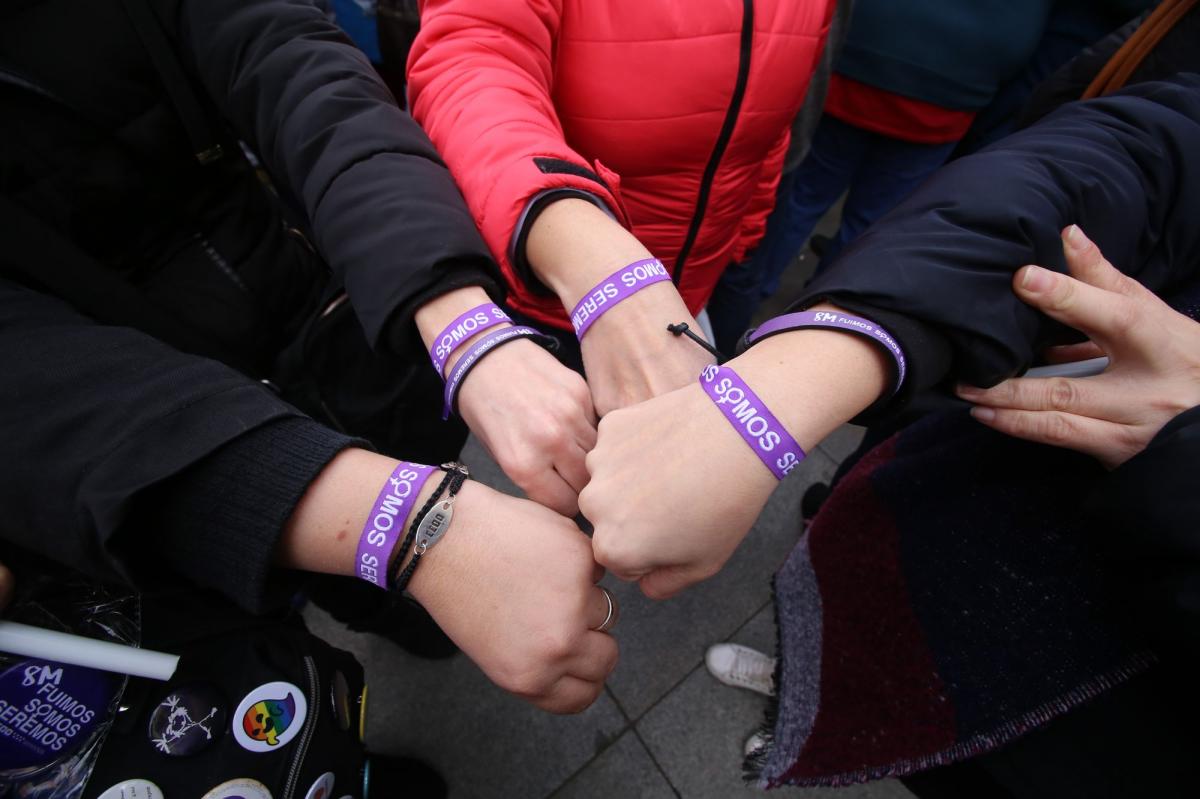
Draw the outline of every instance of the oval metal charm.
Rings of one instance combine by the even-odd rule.
[[[415,547],[415,552],[423,553],[440,539],[450,524],[453,514],[453,502],[444,500],[427,513],[418,526]]]

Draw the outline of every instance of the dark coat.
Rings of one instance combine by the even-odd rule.
[[[1079,337],[1024,303],[1011,290],[1012,274],[1026,263],[1066,271],[1059,231],[1077,223],[1113,263],[1189,316],[1200,318],[1200,196],[1200,74],[1182,74],[1169,81],[1139,84],[1107,98],[1064,106],[1034,126],[940,170],[913,195],[848,248],[832,268],[811,285],[796,306],[807,307],[824,298],[878,320],[899,339],[909,358],[909,381],[890,407],[896,411],[923,389],[959,381],[987,387],[1027,370],[1044,347]],[[1195,464],[1200,463],[1200,409],[1194,409],[1169,423],[1147,449],[1110,474],[1096,489],[1090,507],[1099,529],[1108,531],[1146,619],[1152,619],[1165,647],[1180,645],[1200,654],[1200,492],[1195,491]]]
[[[262,601],[276,537],[306,485],[349,439],[313,422],[252,379],[268,374],[281,350],[335,288],[343,282],[363,333],[380,356],[417,358],[421,348],[411,321],[413,310],[432,296],[466,284],[494,288],[491,259],[447,170],[420,129],[395,103],[366,60],[312,4],[293,0],[15,0],[0,11],[0,195],[84,253],[90,264],[133,285],[145,302],[230,358],[224,363],[181,351],[129,325],[102,324],[78,310],[95,298],[51,297],[38,246],[0,251],[0,437],[5,441],[0,477],[1,537],[102,578],[129,577],[141,564],[160,574],[175,569],[254,608]],[[158,63],[126,11],[139,4],[149,10],[161,44]],[[256,155],[284,199],[266,191],[242,154],[239,141]],[[181,83],[200,112],[185,124],[178,93]],[[225,156],[204,166],[194,152],[217,142]],[[162,63],[163,51],[183,79],[172,81]],[[314,256],[298,230],[306,231],[321,257]]]

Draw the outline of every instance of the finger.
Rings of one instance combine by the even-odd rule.
[[[652,571],[639,578],[639,586],[646,597],[653,600],[659,601],[672,598],[680,593],[685,589],[700,580],[689,571],[679,567],[663,567]]]
[[[580,376],[577,398],[583,411],[583,418],[592,434],[594,444],[594,437],[595,429],[598,424],[599,418],[596,410],[594,406],[590,389],[585,381]]]
[[[655,570],[655,566],[636,553],[630,551],[622,545],[619,536],[615,538],[604,527],[602,522],[599,531],[594,531],[592,538],[593,554],[595,561],[620,580],[627,582],[637,581],[643,576]],[[582,496],[585,502],[592,501],[586,492]]]
[[[1060,364],[1075,363],[1105,356],[1106,354],[1095,342],[1086,341],[1075,344],[1054,346],[1047,348],[1043,354],[1046,361],[1051,364]]]
[[[1030,264],[1019,270],[1014,277],[1014,290],[1022,300],[1058,321],[1084,332],[1088,337],[1104,346],[1110,345],[1112,341],[1125,339],[1136,330],[1139,306],[1127,296],[1098,288],[1068,276]]]
[[[585,463],[587,452],[573,441],[566,441],[560,447],[555,459],[554,466],[555,470],[559,475],[572,489],[576,495],[584,489],[590,480],[590,476]]]
[[[1137,406],[1111,389],[1111,382],[1084,378],[1051,377],[1047,378],[1017,378],[1006,380],[988,390],[970,386],[960,386],[956,389],[959,396],[973,404],[1006,409],[1036,411],[1056,411],[1114,421],[1124,421],[1128,407]]]
[[[1138,451],[1126,426],[1102,420],[1053,411],[1028,411],[1007,409],[973,408],[971,413],[978,421],[1000,432],[1019,438],[1053,446],[1075,450],[1093,456],[1106,465],[1113,466],[1126,460]]]
[[[529,478],[523,488],[528,498],[568,518],[572,517],[578,513],[578,493],[562,477],[554,468],[552,467],[539,470]]]
[[[589,591],[588,605],[586,611],[587,628],[592,631],[605,632],[612,629],[615,625],[619,618],[620,612],[619,604],[616,598],[609,589],[598,585]]]
[[[589,452],[595,447],[597,440],[596,422],[593,414],[590,422],[586,417],[580,417],[573,427],[574,440],[585,453]]]
[[[582,642],[578,653],[567,666],[567,674],[591,683],[604,683],[616,667],[619,657],[619,647],[616,640],[610,634],[595,632],[588,632]]]
[[[572,676],[561,677],[546,695],[533,700],[534,704],[546,711],[558,714],[576,714],[586,709],[596,700],[603,689],[603,683],[583,680]]]
[[[1105,258],[1100,250],[1083,232],[1077,225],[1070,225],[1062,231],[1063,248],[1069,273],[1076,278],[1092,286],[1103,290],[1126,294],[1129,294],[1129,283],[1139,286],[1136,282],[1129,279],[1118,270]]]

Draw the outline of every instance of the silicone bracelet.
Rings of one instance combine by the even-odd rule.
[[[400,462],[382,488],[372,508],[359,539],[356,555],[356,574],[359,578],[385,589],[388,559],[405,529],[416,499],[429,476],[435,471],[436,467],[408,462]]]
[[[727,366],[710,365],[703,370],[700,377],[701,386],[725,417],[777,479],[782,479],[806,457],[805,452],[774,415],[733,369]]]
[[[642,289],[659,282],[670,281],[671,277],[664,265],[657,259],[652,258],[637,261],[626,266],[611,275],[586,294],[575,306],[571,313],[571,319],[577,338],[581,340],[589,328],[597,319],[614,306]]]
[[[522,337],[545,338],[533,328],[522,326],[516,326],[488,333],[473,343],[463,357],[456,363],[451,375],[447,378],[444,393],[443,419],[448,419],[455,406],[458,390],[463,380],[480,359],[500,345]]]
[[[505,311],[493,303],[488,302],[475,307],[461,314],[441,331],[430,350],[430,358],[439,376],[443,376],[445,365],[450,356],[468,339],[478,333],[504,323],[512,323],[512,320]]]
[[[880,345],[892,357],[895,367],[893,393],[899,390],[906,376],[906,360],[902,349],[894,337],[878,324],[864,318],[841,312],[823,311],[806,311],[787,314],[771,319],[756,329],[749,331],[746,336],[746,346],[750,346],[770,336],[793,330],[820,328],[841,330],[861,336]]]

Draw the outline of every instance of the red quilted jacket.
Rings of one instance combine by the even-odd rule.
[[[528,202],[546,189],[575,188],[595,194],[672,271],[687,306],[694,314],[705,304],[722,270],[758,242],[773,201],[791,121],[797,112],[824,41],[832,10],[832,0],[423,0],[420,31],[408,63],[412,112],[443,154],[510,286],[510,305],[540,322],[571,329],[560,303],[514,263],[514,233]]]

